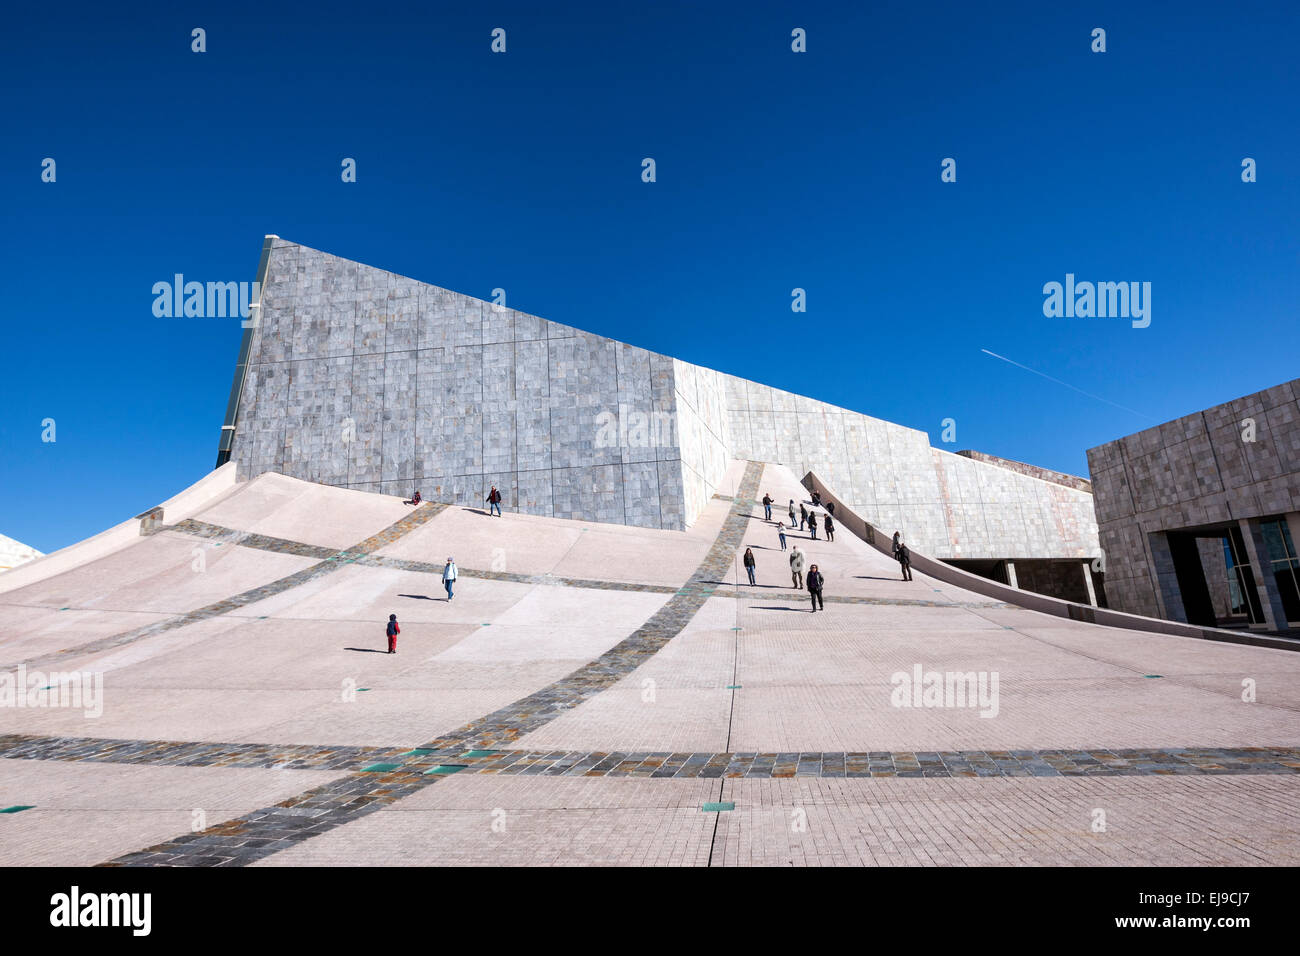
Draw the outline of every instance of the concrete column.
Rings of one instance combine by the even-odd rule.
[[[1272,571],[1271,561],[1257,519],[1239,519],[1239,524],[1251,565],[1264,615],[1266,628],[1274,631],[1286,629],[1286,615]]]
[[[1014,563],[1008,560],[1005,563],[1007,577],[1009,586],[1015,588],[1019,588]]]
[[[1091,563],[1086,561],[1082,565],[1082,570],[1086,587],[1086,591],[1089,604],[1095,607],[1097,606],[1097,600],[1091,572]]]

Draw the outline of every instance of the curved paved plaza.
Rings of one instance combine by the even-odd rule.
[[[720,492],[686,533],[481,511],[324,487],[271,473],[168,509],[163,525],[119,548],[0,581],[0,672],[21,688],[0,710],[0,862],[8,864],[255,865],[497,864],[506,865],[929,865],[1296,864],[1300,859],[1300,654],[1103,627],[1023,610],[922,576],[903,583],[893,561],[842,530],[833,542],[788,536],[826,576],[826,608],[813,614],[757,498],[807,500],[795,476],[782,467],[734,461]],[[102,695],[74,706],[33,706],[60,692],[59,673],[102,678]],[[448,554],[461,568],[453,602],[446,601],[439,575]],[[402,622],[397,655],[383,654],[388,614]],[[749,586],[740,557],[748,546],[756,557],[756,586]]]

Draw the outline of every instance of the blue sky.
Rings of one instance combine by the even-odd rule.
[[[58,549],[148,508],[201,477],[213,464],[240,336],[238,319],[157,319],[151,314],[153,284],[178,274],[202,281],[252,280],[266,233],[487,299],[506,288],[509,304],[525,311],[927,431],[938,447],[974,449],[1086,475],[1085,448],[1297,376],[1300,128],[1295,122],[1300,7],[1290,4],[26,4],[9,12],[0,38],[5,133],[0,188],[8,227],[1,233],[4,413],[0,414],[0,531],[43,550]],[[1153,284],[1150,328],[1135,329],[1125,319],[1045,318],[1042,287],[1070,272],[1083,281],[1144,281]],[[1099,397],[1089,397],[985,354],[986,349]],[[940,182],[940,160],[957,159],[957,183]],[[190,29],[207,30],[207,53],[191,53]],[[790,51],[790,30],[807,30],[808,53]],[[507,30],[506,54],[491,54],[490,30]],[[789,309],[793,287],[807,289],[807,314]],[[1258,182],[1241,182],[1241,159],[1258,161]],[[941,421],[957,420],[957,442],[940,444]],[[641,159],[657,160],[657,183],[641,182]],[[1107,30],[1107,52],[1091,53],[1091,30]],[[340,162],[358,160],[358,182],[344,184]],[[41,160],[57,161],[57,182],[41,183]],[[55,442],[42,442],[42,420],[56,422]]]

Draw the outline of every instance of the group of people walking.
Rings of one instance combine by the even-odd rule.
[[[788,551],[793,589],[806,589],[809,594],[813,612],[824,609],[823,591],[825,579],[817,564],[807,566],[805,554],[796,545]],[[808,529],[811,540],[818,540],[819,515],[817,511],[807,508],[804,502],[799,503],[797,516],[795,499],[788,499],[789,528],[782,522],[776,523],[781,552],[786,552],[788,547],[787,532]],[[820,519],[820,524],[827,541],[834,541],[835,526],[833,517],[834,503],[828,502]],[[742,561],[751,585],[756,586],[756,560],[751,548],[746,548]],[[766,521],[772,522],[772,509],[775,501],[769,494],[765,494],[762,501]],[[813,509],[822,507],[819,494],[813,492],[812,499]]]
[[[777,523],[778,537],[782,551],[787,551],[787,530],[791,532],[797,530],[809,529],[811,540],[818,540],[818,514],[806,508],[802,501],[799,505],[799,516],[796,520],[795,501],[790,498],[788,508],[790,520],[789,528],[782,522]],[[833,503],[827,503],[826,512],[821,522],[827,541],[834,542],[835,526],[833,516]],[[765,509],[765,520],[771,522],[773,499],[766,494],[762,502]]]
[[[823,592],[824,584],[824,577],[816,564],[810,565],[805,578],[805,554],[795,546],[790,553],[789,560],[792,576],[792,588],[797,589],[805,588],[809,591],[813,611],[820,609],[824,610]],[[742,558],[742,563],[746,570],[750,585],[756,587],[756,559],[751,548],[747,547]]]
[[[813,611],[824,610],[824,576],[815,563],[808,567],[805,575],[806,556],[796,545],[788,551],[793,589],[806,589],[809,593]],[[803,502],[799,502],[797,514],[795,499],[788,499],[789,528],[782,522],[776,523],[781,552],[788,550],[787,532],[808,528],[811,540],[817,540],[818,512],[807,507]],[[902,540],[901,531],[893,534],[892,549],[893,557],[899,563],[903,581],[912,581],[910,550]],[[828,541],[833,541],[835,528],[833,515],[835,507],[834,502],[827,502],[820,522]],[[751,586],[756,586],[756,560],[752,548],[746,548],[742,561]],[[774,499],[766,493],[762,500],[766,522],[771,522]],[[823,507],[818,492],[811,495],[813,508]]]

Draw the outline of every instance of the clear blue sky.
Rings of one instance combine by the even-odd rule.
[[[942,419],[957,420],[956,445],[1086,475],[1085,448],[1297,376],[1300,134],[1296,109],[1300,7],[1293,3],[735,4],[660,3],[24,4],[8,10],[0,50],[5,130],[0,169],[4,213],[3,412],[0,416],[0,532],[49,551],[91,535],[170,496],[212,468],[241,332],[236,319],[154,319],[151,286],[178,273],[202,281],[252,280],[266,233],[484,298],[502,286],[512,307],[923,430],[939,445]],[[1152,282],[1152,323],[1044,317],[1042,286],[1070,272],[1086,280]],[[985,348],[1106,400],[1100,402],[982,353]],[[340,182],[342,158],[357,158],[358,183]],[[507,53],[489,52],[492,28],[507,29]],[[1258,161],[1258,183],[1241,183],[1242,157]],[[790,52],[792,28],[807,29],[808,53]],[[790,312],[792,288],[807,289],[808,313]],[[206,28],[208,52],[191,53],[191,28]],[[940,183],[942,158],[957,159],[957,183]],[[1107,53],[1090,52],[1092,28],[1107,29]],[[656,158],[658,182],[641,183],[642,158]],[[57,160],[57,183],[40,182],[43,158]],[[41,442],[44,418],[55,418],[57,442]]]

